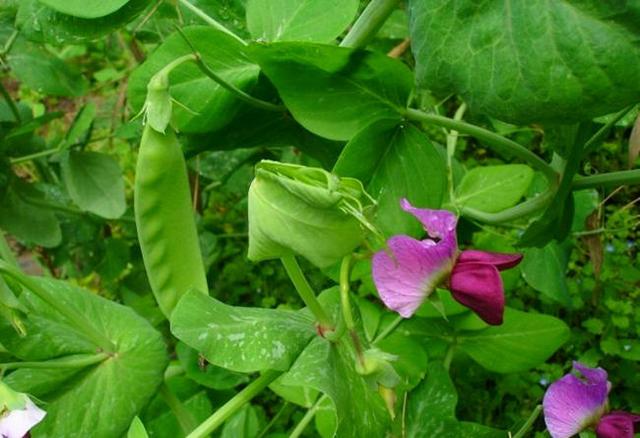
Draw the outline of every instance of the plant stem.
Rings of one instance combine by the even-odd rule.
[[[73,358],[67,359],[33,362],[18,362],[0,363],[0,370],[4,371],[13,369],[24,368],[50,369],[69,368],[81,368],[99,363],[103,361],[109,357],[109,355],[104,353],[98,353],[96,354],[78,354]]]
[[[247,43],[241,38],[223,25],[200,9],[192,4],[187,0],[178,0],[178,2],[188,9],[200,18],[205,22],[218,30],[223,32],[232,37],[243,45],[247,46]]]
[[[235,95],[239,99],[250,105],[264,110],[276,112],[282,112],[286,111],[286,107],[261,100],[252,96],[228,82],[214,71],[206,64],[198,50],[195,47],[181,28],[177,27],[176,29],[181,35],[185,41],[191,48],[195,57],[194,61],[203,73],[217,83],[222,87]]]
[[[289,436],[289,438],[298,438],[302,434],[313,418],[318,410],[320,405],[327,397],[326,395],[322,395],[311,408],[308,409],[304,416],[296,426]]]
[[[419,110],[409,108],[405,111],[405,115],[408,119],[433,124],[458,131],[472,136],[484,141],[490,146],[500,153],[507,153],[527,162],[534,168],[542,172],[554,187],[558,182],[558,175],[548,163],[538,156],[523,146],[507,138],[488,130],[475,125],[434,114],[429,114]]]
[[[295,257],[296,256],[287,256],[280,258],[289,277],[294,285],[298,293],[306,305],[313,314],[320,325],[326,328],[333,328],[333,323],[316,297],[312,289],[306,279]]]
[[[443,364],[444,368],[448,371],[449,369],[455,353],[455,349],[456,345],[453,341],[449,346],[446,352],[445,356],[443,360]]]
[[[542,406],[538,404],[527,420],[520,429],[520,430],[513,435],[512,438],[523,438],[532,426],[538,417],[542,410]]]
[[[268,370],[238,393],[188,435],[187,438],[204,438],[219,427],[227,419],[241,408],[264,389],[278,377],[283,373],[279,371]]]
[[[640,184],[640,169],[633,169],[635,170],[630,170],[611,172],[597,175],[582,177],[576,177],[573,182],[572,189],[574,190],[578,190],[603,186],[613,186],[631,184]]]
[[[95,344],[102,351],[108,354],[113,354],[116,350],[114,343],[105,335],[96,329],[90,321],[81,313],[74,308],[62,303],[30,278],[22,273],[14,267],[3,261],[0,261],[0,271],[13,278],[61,314],[77,329]]]
[[[532,214],[545,208],[553,198],[555,191],[551,186],[549,189],[533,198],[497,213],[488,213],[472,208],[461,206],[461,215],[489,224],[499,224],[515,220]]]
[[[372,345],[374,345],[382,340],[387,337],[390,333],[394,331],[397,327],[404,319],[402,316],[397,316],[391,323],[387,325],[383,331],[372,341]]]
[[[40,158],[46,157],[54,154],[60,152],[60,148],[52,148],[54,149],[49,149],[20,157],[10,159],[10,164],[14,165]]]
[[[450,130],[447,134],[447,173],[449,193],[450,201],[451,199],[453,203],[455,199],[455,190],[453,176],[453,160],[455,153],[459,133],[455,130]],[[453,120],[460,121],[462,118],[466,109],[466,104],[463,103],[456,111]]]
[[[262,430],[257,436],[256,438],[263,438],[268,432],[277,422],[284,414],[288,410],[291,405],[288,401],[285,401],[282,406],[269,422]]]
[[[184,434],[187,435],[196,428],[196,422],[191,413],[187,410],[183,404],[170,389],[165,383],[162,383],[159,389],[159,394],[168,406],[176,418]]]
[[[340,47],[360,48],[365,47],[368,43],[375,35],[396,7],[398,0],[371,0],[342,41]]]
[[[343,258],[340,270],[340,293],[343,317],[347,329],[352,331],[355,327],[351,307],[349,294],[350,290],[350,275],[351,255],[348,255]]]
[[[0,83],[0,93],[7,102],[16,122],[21,125],[22,120],[18,109],[15,103],[6,89],[1,80]]]

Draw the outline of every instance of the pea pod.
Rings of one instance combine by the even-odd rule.
[[[169,317],[173,309],[183,294],[193,288],[205,293],[208,291],[204,266],[198,241],[198,237],[191,206],[191,197],[185,160],[173,130],[169,127],[165,135],[146,125],[143,133],[137,162],[134,201],[137,230],[145,267],[154,296],[165,316]]]

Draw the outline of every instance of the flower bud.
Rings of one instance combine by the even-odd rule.
[[[351,178],[341,178],[322,169],[262,160],[256,167],[256,174],[249,190],[249,247],[248,256],[250,260],[259,261],[293,255],[301,255],[320,268],[332,265],[359,246],[365,237],[364,227],[370,227],[366,214],[373,202],[358,180]]]

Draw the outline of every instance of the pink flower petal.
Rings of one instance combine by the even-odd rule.
[[[590,368],[578,363],[574,362],[573,368],[582,374],[583,379],[579,378],[572,374],[567,374],[549,386],[543,399],[543,411],[548,431],[553,438],[569,438],[577,434],[586,428],[596,424],[606,408],[609,384],[606,371],[601,368]]]
[[[614,411],[602,417],[596,429],[596,434],[598,438],[634,438],[634,432],[640,431],[640,415],[637,415],[625,412],[618,411]]]
[[[444,239],[448,236],[453,235],[455,238],[455,231],[457,223],[457,217],[451,212],[444,210],[421,209],[412,206],[406,198],[401,199],[401,205],[402,209],[411,214],[419,220],[429,235],[433,238]]]
[[[453,265],[457,249],[455,242],[455,235],[436,243],[430,240],[419,241],[408,236],[395,236],[388,241],[388,251],[379,251],[373,256],[372,265],[372,275],[381,298],[384,303],[388,308],[397,312],[405,318],[412,316],[425,299],[435,288],[440,281],[449,274]]]
[[[22,438],[36,425],[45,417],[46,412],[37,407],[31,400],[27,400],[25,408],[13,410],[0,417],[0,437],[13,438]]]
[[[500,271],[514,267],[519,264],[523,257],[522,254],[517,254],[490,252],[475,250],[466,250],[461,252],[458,258],[458,263],[469,262],[476,262],[494,265]]]
[[[490,264],[468,262],[463,264],[458,261],[454,267],[450,281],[450,289],[453,297],[459,302],[472,310],[482,319],[489,324],[498,325],[502,323],[504,311],[505,301],[502,280],[496,267]]]

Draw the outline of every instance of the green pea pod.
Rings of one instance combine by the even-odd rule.
[[[173,130],[169,127],[164,135],[147,125],[144,129],[137,162],[134,201],[137,230],[145,266],[152,290],[163,313],[168,317],[183,294],[192,288],[207,293],[207,282],[191,205],[191,197],[185,160]]]

